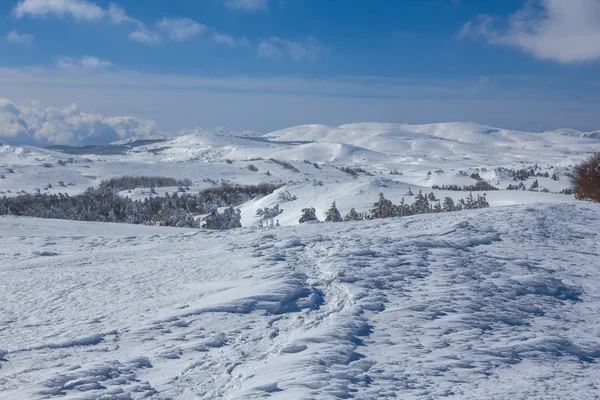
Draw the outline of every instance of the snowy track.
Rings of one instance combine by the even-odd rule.
[[[79,399],[314,398],[509,398],[514,399],[595,398],[600,391],[600,253],[600,206],[584,205],[525,206],[342,224],[315,224],[275,229],[246,228],[220,233],[121,225],[0,218],[0,305],[0,399],[55,398]]]

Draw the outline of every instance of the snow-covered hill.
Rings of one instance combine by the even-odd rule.
[[[343,214],[353,207],[360,211],[367,211],[380,191],[397,203],[409,189],[429,191],[434,186],[475,184],[474,173],[500,190],[516,183],[507,171],[500,171],[498,167],[517,170],[535,168],[535,174],[544,175],[528,179],[523,183],[529,188],[536,179],[540,187],[531,192],[507,191],[487,192],[492,206],[538,202],[557,203],[573,201],[572,196],[557,194],[570,186],[568,175],[571,167],[600,147],[600,140],[577,131],[563,130],[541,133],[520,132],[466,123],[414,125],[363,123],[335,127],[320,125],[303,125],[260,136],[251,135],[213,134],[198,132],[163,141],[128,142],[129,147],[116,146],[89,150],[97,154],[80,154],[86,150],[79,149],[72,154],[24,146],[0,146],[0,195],[13,195],[22,191],[31,193],[37,188],[47,193],[79,193],[107,178],[124,175],[160,175],[193,181],[192,191],[200,190],[218,183],[253,184],[263,182],[282,183],[298,201],[279,204],[284,211],[280,218],[282,224],[296,224],[302,208],[312,206],[321,217],[333,201],[337,201]],[[281,202],[276,193],[242,206],[244,226],[257,225],[259,220],[253,215],[258,207],[272,207]],[[448,196],[456,199],[464,197],[465,193],[435,189],[438,199]],[[286,169],[271,159],[289,161],[296,169]],[[345,166],[365,171],[353,176],[342,171]],[[126,195],[144,196],[143,190]],[[247,169],[251,163],[258,171]],[[178,188],[166,188],[161,191],[173,191]]]
[[[600,384],[600,298],[599,243],[600,205],[568,204],[512,207],[341,224],[309,224],[271,229],[243,228],[224,233],[122,225],[0,217],[0,275],[3,285],[0,302],[0,399],[62,398],[67,399],[211,399],[270,398],[274,399],[399,398],[509,398],[513,399],[596,398]]]

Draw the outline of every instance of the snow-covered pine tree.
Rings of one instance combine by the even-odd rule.
[[[395,216],[403,217],[404,216],[408,216],[412,214],[411,209],[409,205],[405,203],[405,200],[403,196],[398,206],[395,207]]]
[[[344,218],[344,221],[358,221],[363,219],[361,215],[360,214],[356,212],[355,208],[352,208],[349,212]]]
[[[470,191],[466,198],[464,209],[471,209],[475,208],[475,201],[471,192]]]
[[[224,217],[224,215],[219,213],[217,208],[215,206],[204,219],[205,223],[203,227],[206,229],[217,230],[225,230],[227,226],[227,222]]]
[[[419,193],[415,196],[415,200],[411,207],[413,212],[413,214],[421,214],[430,213],[431,209],[427,196],[423,195],[422,190],[419,190]]]
[[[304,223],[310,221],[318,221],[317,217],[316,216],[316,210],[312,207],[308,207],[310,208],[304,208],[302,211],[302,215],[299,220],[299,223]]]
[[[442,209],[444,212],[448,212],[455,211],[455,205],[453,199],[450,197],[445,197],[444,201],[443,202]]]
[[[343,222],[343,220],[341,216],[339,211],[336,206],[336,202],[334,201],[329,209],[326,213],[326,216],[325,221],[330,222]]]
[[[388,218],[394,216],[394,207],[391,201],[384,197],[383,193],[380,192],[378,202],[374,203],[373,208],[371,211],[371,218]]]
[[[223,216],[225,228],[220,229],[230,229],[237,228],[241,227],[241,212],[239,209],[235,209],[233,206],[229,206],[228,208],[224,210]]]
[[[476,199],[475,202],[475,208],[486,208],[490,207],[489,203],[486,198],[486,194],[484,193],[485,194],[481,195],[478,194]]]

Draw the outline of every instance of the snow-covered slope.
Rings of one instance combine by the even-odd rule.
[[[308,125],[294,127],[260,136],[252,135],[213,134],[197,132],[164,141],[144,142],[131,148],[125,155],[119,147],[112,156],[105,148],[101,154],[73,155],[29,147],[0,146],[0,195],[14,195],[22,191],[31,193],[37,188],[46,193],[79,193],[107,178],[124,175],[157,175],[191,179],[193,192],[223,182],[234,184],[253,184],[264,182],[287,184],[286,189],[299,200],[280,204],[284,211],[279,222],[288,225],[297,223],[302,207],[314,207],[321,217],[333,201],[337,201],[343,214],[353,207],[360,211],[367,211],[380,191],[397,203],[409,189],[430,191],[432,186],[457,185],[472,185],[477,182],[470,176],[477,174],[489,183],[501,189],[517,183],[508,173],[496,168],[523,169],[536,168],[536,173],[547,175],[528,179],[524,183],[528,188],[538,179],[538,192],[507,191],[489,192],[488,197],[492,206],[538,202],[557,203],[574,201],[571,196],[557,194],[570,186],[568,175],[572,166],[600,148],[600,140],[576,131],[566,129],[542,133],[519,132],[467,123],[416,125],[362,123],[338,126]],[[257,225],[259,220],[254,216],[257,207],[272,207],[281,202],[276,193],[242,206],[244,226]],[[464,192],[433,190],[439,199],[448,196],[457,199],[465,196]],[[359,168],[362,172],[353,176],[342,171],[343,167]],[[285,168],[270,159],[289,161],[296,170]],[[148,190],[137,190],[130,195],[140,197]],[[178,188],[166,188],[158,192],[172,191]],[[251,163],[258,171],[248,169]]]
[[[600,205],[576,204],[522,206],[351,223],[305,225],[272,229],[244,228],[226,232],[210,232],[151,227],[0,217],[0,305],[0,399],[62,398],[67,399],[223,399],[450,398],[504,399],[597,398],[600,381],[600,296],[599,243]]]

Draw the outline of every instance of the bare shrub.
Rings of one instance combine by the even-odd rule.
[[[598,152],[574,168],[571,178],[573,186],[575,198],[580,200],[585,199],[591,200],[595,202],[600,202],[600,152]]]

